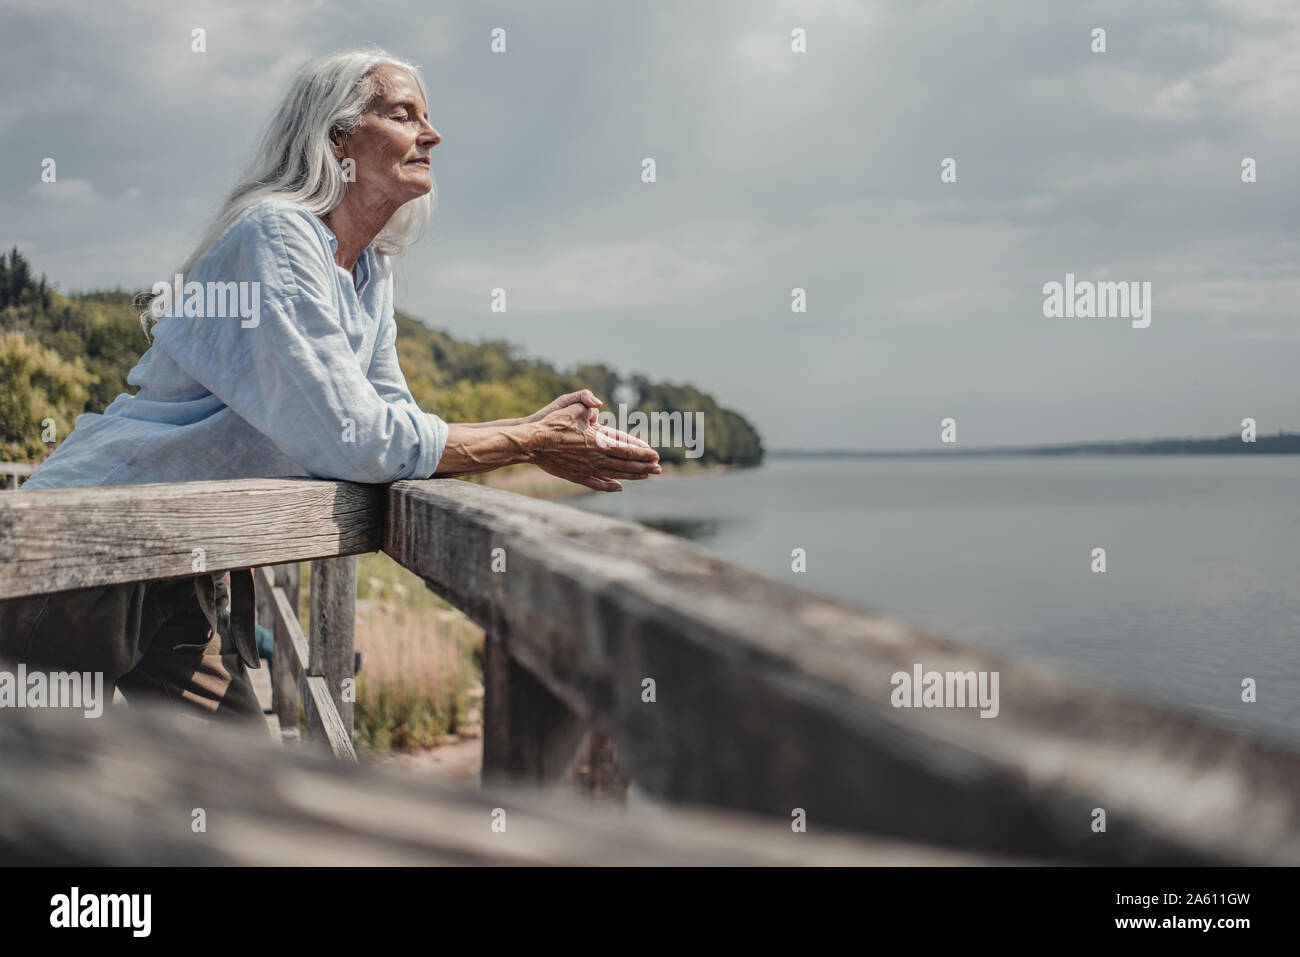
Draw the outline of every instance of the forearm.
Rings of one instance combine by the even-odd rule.
[[[511,419],[503,419],[486,422],[470,423],[453,423],[452,425],[478,429],[487,428],[496,428],[522,425],[528,421],[524,418],[515,418]]]
[[[526,423],[511,423],[501,426],[491,423],[477,423],[471,424],[455,423],[448,425],[448,436],[442,456],[432,477],[453,477],[485,472],[508,465],[533,461],[534,456],[533,441],[535,427]]]

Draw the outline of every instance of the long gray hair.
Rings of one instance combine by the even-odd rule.
[[[330,139],[333,134],[346,135],[354,130],[379,88],[373,71],[386,63],[410,73],[427,103],[427,90],[417,67],[373,46],[331,53],[311,60],[300,69],[264,131],[252,160],[223,204],[221,210],[179,272],[187,275],[197,260],[245,210],[270,197],[294,202],[320,217],[330,212],[343,200],[347,186],[341,165],[332,153]],[[436,204],[436,189],[399,207],[374,240],[377,251],[397,257],[424,235]],[[146,307],[139,318],[147,336],[156,315]],[[148,306],[151,294],[136,299],[137,306]]]

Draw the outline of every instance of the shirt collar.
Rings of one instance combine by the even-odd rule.
[[[374,253],[374,242],[372,241],[358,258],[352,273],[355,291],[359,297],[371,279],[371,260]],[[337,237],[327,224],[320,220],[323,227],[326,231],[331,251],[331,260],[338,247]]]

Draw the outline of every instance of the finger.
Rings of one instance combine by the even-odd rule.
[[[598,443],[602,448],[625,447],[654,450],[649,444],[627,433],[608,426],[596,425],[595,429],[598,434]]]
[[[660,464],[653,462],[639,462],[607,457],[605,461],[598,467],[600,474],[605,474],[611,470],[640,475],[660,474],[662,470]]]
[[[657,473],[641,472],[629,471],[616,468],[602,468],[599,474],[603,477],[609,477],[622,480],[634,481],[646,479]]]
[[[589,407],[598,407],[603,403],[590,390],[585,389],[566,394],[556,399],[553,404],[557,408],[562,408],[579,403]]]
[[[607,437],[619,442],[623,442],[645,448],[652,448],[649,444],[636,437],[608,426],[598,424],[595,429]]]
[[[604,491],[608,492],[621,491],[622,487],[620,483],[612,479],[608,479],[597,476],[591,476],[578,483],[597,491]]]
[[[659,456],[656,450],[648,446],[637,446],[613,440],[607,438],[601,447],[607,456],[625,460],[655,463],[659,462]]]

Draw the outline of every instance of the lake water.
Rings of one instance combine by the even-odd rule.
[[[912,622],[937,634],[1029,663],[1041,660],[1079,681],[1184,709],[1226,726],[1251,728],[1300,751],[1300,457],[1241,455],[872,459],[776,458],[758,469],[627,483],[623,493],[581,495],[569,503],[680,534],[720,556],[768,575]],[[1249,676],[1258,682],[1258,702],[1241,702],[1241,680]],[[791,572],[791,551],[806,548],[807,573]],[[1091,571],[1093,547],[1106,548],[1106,573]]]

